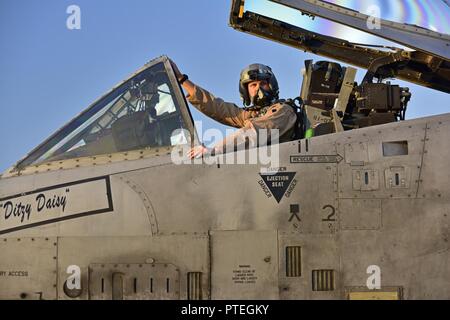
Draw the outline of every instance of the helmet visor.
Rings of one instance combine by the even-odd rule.
[[[248,70],[243,72],[241,79],[242,83],[248,83],[252,81],[265,80],[269,81],[272,75],[270,71],[262,69],[255,69],[251,70]]]

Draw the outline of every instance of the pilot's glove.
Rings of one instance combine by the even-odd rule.
[[[180,81],[180,77],[181,79],[183,75],[179,69],[175,62],[170,59],[169,60],[170,62],[175,75],[178,81],[179,79]]]
[[[209,155],[214,155],[214,149],[208,148],[203,145],[198,145],[189,150],[189,151],[187,155],[189,159],[198,158],[200,158]]]

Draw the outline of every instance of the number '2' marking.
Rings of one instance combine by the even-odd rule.
[[[333,222],[337,220],[334,218],[336,209],[331,205],[326,205],[321,209],[325,210],[329,208],[330,210],[331,208],[331,213],[326,217],[328,218],[322,219],[322,221],[327,222]]]

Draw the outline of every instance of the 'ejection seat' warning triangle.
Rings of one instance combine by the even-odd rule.
[[[297,172],[280,172],[282,173],[268,174],[260,174],[264,182],[269,189],[276,200],[279,203],[288,188],[296,173]]]

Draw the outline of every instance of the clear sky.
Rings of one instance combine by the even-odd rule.
[[[0,173],[12,165],[113,86],[124,79],[151,59],[166,54],[178,64],[182,72],[187,73],[194,82],[208,89],[218,96],[241,105],[238,89],[239,72],[246,65],[257,62],[271,65],[280,83],[280,95],[285,98],[298,96],[301,83],[300,71],[306,59],[320,60],[321,57],[303,53],[295,49],[238,32],[227,26],[231,0],[198,0],[192,1],[170,0],[161,1],[153,0],[0,0]],[[450,102],[449,95],[402,82],[398,82],[404,86],[409,86],[414,94],[407,115],[409,119],[422,116],[450,112]],[[74,4],[81,8],[81,30],[70,30],[66,28],[67,7]],[[224,130],[223,126],[202,116],[191,107],[194,118],[204,120],[203,128],[215,127]],[[359,77],[363,77],[363,72],[359,70]]]

